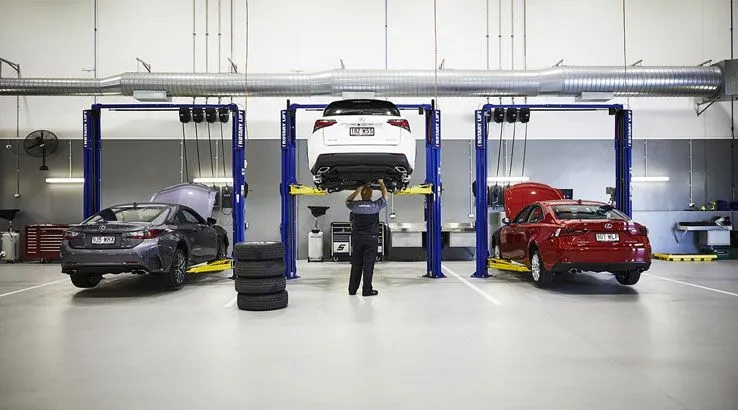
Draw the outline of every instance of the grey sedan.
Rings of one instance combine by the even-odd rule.
[[[74,285],[81,288],[96,287],[104,274],[115,274],[129,272],[140,274],[150,273],[160,275],[167,287],[178,288],[182,286],[188,266],[225,258],[227,254],[228,242],[226,231],[211,219],[206,220],[191,208],[181,205],[157,203],[117,205],[103,210],[79,224],[68,228],[61,246],[61,259],[62,272],[69,274]]]

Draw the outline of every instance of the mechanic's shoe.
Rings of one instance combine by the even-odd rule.
[[[352,296],[355,296],[357,292],[355,291],[351,292],[353,291],[349,291],[348,294]]]
[[[369,296],[374,296],[378,295],[379,292],[376,290],[372,290],[370,291],[362,291],[362,296],[366,297]]]

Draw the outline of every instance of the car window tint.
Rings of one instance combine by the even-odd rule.
[[[189,221],[185,215],[183,211],[180,211],[175,215],[174,220],[175,222],[181,224],[190,224],[193,223]]]
[[[604,204],[568,204],[564,205],[557,205],[552,207],[555,217],[560,220],[580,220],[584,219],[591,220],[600,220],[604,219],[611,220],[628,220],[629,218],[624,214],[610,205]]]
[[[527,206],[517,215],[513,221],[513,223],[525,223],[528,217],[531,207]]]
[[[181,212],[185,215],[184,216],[188,223],[197,224],[199,224],[203,222],[196,216],[191,212],[185,209],[184,208]]]
[[[324,109],[323,116],[354,115],[372,115],[395,116],[400,116],[400,111],[394,104],[388,101],[378,100],[364,100],[351,99],[332,102]]]
[[[534,207],[533,207],[527,220],[528,223],[533,223],[541,221],[544,217],[542,208],[540,206],[536,206]]]
[[[155,223],[165,220],[168,213],[167,207],[134,207],[114,207],[105,209],[99,212],[95,215],[83,223],[88,224],[93,224],[101,222],[142,222]]]

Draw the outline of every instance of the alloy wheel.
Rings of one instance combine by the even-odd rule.
[[[541,268],[539,255],[536,253],[532,255],[531,262],[531,271],[534,281],[539,281],[540,279]]]

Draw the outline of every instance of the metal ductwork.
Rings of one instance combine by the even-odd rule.
[[[723,74],[719,66],[699,67],[569,67],[562,66],[538,70],[518,71],[456,70],[335,70],[313,73],[255,74],[185,73],[127,73],[102,79],[0,78],[0,95],[94,96],[115,95],[133,96],[134,91],[149,91],[166,92],[167,97],[219,97],[232,96],[277,97],[340,96],[344,93],[369,92],[388,97],[409,96],[483,97],[542,96],[577,97],[585,93],[611,93],[615,96],[650,97],[716,97],[722,92]]]

